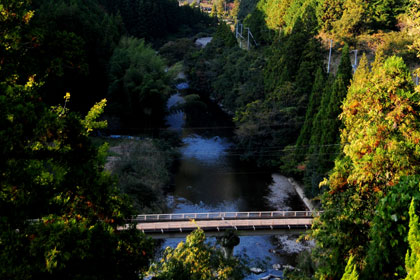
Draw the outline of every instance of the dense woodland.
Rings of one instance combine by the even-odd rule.
[[[186,72],[191,88],[184,97],[186,101],[179,109],[187,113],[189,126],[199,125],[203,110],[211,100],[226,112],[234,124],[236,146],[243,160],[296,178],[304,184],[306,195],[317,201],[323,212],[306,238],[314,239],[316,246],[297,270],[286,275],[288,279],[420,279],[420,87],[413,82],[420,60],[420,0],[363,1],[355,0],[235,0],[232,12],[221,12],[225,1],[214,1],[211,15],[203,13],[194,4],[181,6],[174,0],[34,0],[30,1],[0,0],[0,7],[0,214],[0,279],[139,279],[148,274],[157,279],[242,279],[247,272],[242,260],[234,258],[225,259],[215,248],[207,245],[202,231],[196,231],[175,249],[168,249],[160,262],[154,263],[154,249],[152,241],[133,228],[123,231],[118,229],[130,215],[140,212],[162,211],[162,188],[169,181],[171,163],[176,154],[177,138],[161,130],[166,113],[166,103],[181,68]],[[108,144],[96,143],[92,136],[111,131],[124,131],[152,136],[134,147],[122,145],[130,150],[114,167],[112,174],[103,168],[109,155]],[[234,28],[224,23],[231,20],[250,29],[255,39],[249,50],[235,38]],[[194,39],[209,35],[214,39],[202,50],[195,46]],[[332,64],[327,66],[330,39],[333,47]],[[355,49],[360,54],[356,62],[354,57]]]

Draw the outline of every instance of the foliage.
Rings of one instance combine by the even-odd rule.
[[[36,74],[45,81],[42,91],[42,98],[49,105],[60,103],[65,92],[71,92],[72,96],[71,108],[85,114],[93,103],[105,98],[107,89],[107,63],[121,35],[120,18],[108,15],[99,5],[96,0],[77,0],[73,1],[67,0],[34,0],[32,5],[36,11],[32,24],[34,31],[33,39],[37,42],[37,48],[31,48],[22,64],[22,69],[17,70],[27,75]]]
[[[411,44],[411,48],[417,51],[417,56],[420,57],[420,38],[419,40],[418,36],[420,33],[420,1],[416,0],[412,0],[409,8],[406,14],[405,13],[402,17],[406,25],[405,29],[409,35],[413,37],[414,41],[412,45]]]
[[[176,63],[176,62],[183,61],[183,60],[187,53],[191,52],[195,49],[195,45],[193,41],[189,39],[185,38],[181,39],[179,39],[174,41],[170,41],[163,45],[159,50],[159,54],[164,58],[165,58],[169,65],[172,65]]]
[[[351,255],[346,266],[344,274],[341,280],[358,280],[359,278],[357,271],[357,268],[354,262],[354,257],[352,256]]]
[[[234,259],[224,259],[220,252],[205,243],[205,237],[204,233],[200,228],[187,236],[185,243],[181,241],[175,249],[169,247],[165,249],[164,256],[160,262],[152,264],[149,271],[150,275],[157,279],[179,280],[188,279],[242,279],[244,276],[239,262]]]
[[[201,12],[199,8],[192,7],[188,5],[179,6],[178,1],[172,0],[122,0],[118,1],[106,0],[99,0],[107,9],[112,14],[120,14],[124,22],[124,26],[130,35],[139,38],[143,38],[148,42],[152,42],[159,43],[164,38],[168,36],[181,31],[186,28],[190,30],[189,34],[183,34],[185,37],[193,35],[213,25],[214,21],[204,13]]]
[[[320,104],[326,81],[325,74],[322,68],[320,66],[317,70],[309,101],[308,107],[306,111],[304,123],[296,143],[296,149],[295,153],[296,157],[296,162],[302,162],[305,158],[309,147],[309,143],[311,136],[316,131],[312,131],[313,124],[315,116],[319,109]]]
[[[260,0],[241,0],[240,3],[237,19],[239,20],[243,20],[248,14],[252,13],[259,1]]]
[[[344,152],[354,164],[345,174],[334,172],[328,182],[333,189],[340,188],[342,180],[344,175],[348,184],[355,185],[361,191],[378,192],[396,184],[401,176],[405,175],[416,174],[420,152],[418,144],[420,140],[420,133],[417,128],[419,123],[418,111],[420,98],[418,92],[414,91],[410,75],[401,58],[392,57],[383,62],[377,60],[370,75],[365,75],[367,69],[360,69],[361,73],[354,80],[349,90],[348,96],[343,105],[343,112],[341,116],[345,127],[342,133],[342,143],[345,143]],[[372,113],[375,108],[376,113]]]
[[[2,171],[0,175],[0,213],[0,279],[72,279],[76,278],[91,279],[138,279],[138,275],[145,270],[152,253],[151,242],[136,230],[120,231],[118,227],[125,224],[124,218],[133,213],[130,205],[125,202],[125,197],[118,192],[111,177],[102,171],[104,154],[91,146],[87,133],[98,124],[96,119],[103,108],[104,102],[97,104],[84,121],[66,107],[70,101],[70,94],[66,94],[64,106],[49,107],[43,102],[39,93],[41,82],[34,76],[26,77],[25,73],[4,71],[1,76],[0,85],[0,167]],[[29,19],[27,6],[22,1],[8,1],[7,12],[16,16],[23,16],[23,20],[16,20],[12,25],[5,25],[2,31],[5,38],[25,38]],[[22,39],[2,50],[5,58],[2,62],[2,70],[19,70],[12,64],[14,58],[24,56],[33,45]]]
[[[382,279],[401,279],[405,277],[404,261],[408,246],[407,238],[409,226],[409,206],[412,199],[417,207],[420,201],[420,191],[419,187],[420,179],[418,175],[411,177],[403,177],[398,184],[391,188],[386,196],[379,201],[372,224],[372,226],[369,234],[370,240],[366,257],[366,266],[362,272],[361,278],[368,280],[373,273]]]
[[[130,37],[123,37],[110,60],[110,77],[109,98],[113,106],[111,109],[113,113],[122,118],[123,122],[127,125],[142,127],[159,127],[159,124],[163,122],[164,113],[166,109],[166,102],[168,97],[170,80],[168,75],[165,71],[165,63],[155,52],[152,48],[145,44],[144,40],[141,40]]]
[[[369,238],[368,232],[371,228],[371,223],[378,200],[400,181],[402,176],[418,174],[419,160],[419,132],[417,128],[419,123],[418,109],[419,103],[419,93],[414,90],[410,75],[401,58],[391,57],[384,61],[378,55],[370,73],[365,62],[360,65],[349,89],[347,97],[343,104],[343,112],[341,116],[344,126],[342,130],[341,141],[343,148],[344,156],[336,160],[334,168],[328,178],[323,183],[328,185],[330,191],[323,198],[324,213],[314,226],[314,235],[317,240],[317,249],[319,260],[321,264],[317,274],[321,277],[336,277],[343,272],[343,262],[349,254],[353,255],[357,261],[364,259]],[[342,204],[343,197],[347,203]]]
[[[343,48],[341,58],[337,73],[331,85],[325,88],[321,101],[319,109],[315,116],[312,126],[312,134],[309,141],[308,158],[308,162],[305,168],[305,172],[306,194],[312,197],[320,193],[319,183],[326,174],[333,166],[335,158],[340,155],[341,149],[339,143],[339,130],[341,127],[341,123],[338,117],[341,111],[341,105],[347,93],[347,86],[349,85],[352,74],[352,69],[349,54],[348,45]]]
[[[170,150],[164,150],[159,148],[158,144],[150,140],[143,140],[141,141],[130,141],[124,142],[112,149],[117,154],[117,158],[111,162],[110,167],[111,172],[118,177],[118,186],[121,191],[129,196],[133,200],[133,205],[138,213],[149,213],[164,212],[165,206],[162,190],[169,182],[170,178],[169,169],[172,164]]]
[[[412,280],[416,279],[420,277],[420,247],[419,243],[420,239],[419,218],[415,211],[414,201],[412,201],[410,207],[409,214],[410,218],[409,227],[408,237],[409,249],[406,256],[406,265],[407,275],[406,280]]]
[[[11,73],[16,73],[19,63],[29,50],[25,45],[29,45],[29,47],[36,47],[37,41],[39,40],[33,38],[33,31],[29,23],[35,12],[30,8],[30,1],[23,2],[15,1],[2,1],[0,5],[0,22],[2,27],[0,33],[0,56],[3,60],[0,64],[0,77],[3,79]]]
[[[100,157],[90,144],[86,134],[88,127],[84,127],[80,118],[61,107],[49,109],[37,99],[35,90],[28,85],[24,86],[2,83],[0,103],[2,118],[0,134],[2,143],[1,209],[2,214],[1,221],[1,278],[14,279],[65,278],[71,275],[82,275],[87,279],[94,279],[99,276],[108,277],[126,277],[130,279],[137,277],[136,273],[147,265],[151,250],[150,243],[139,233],[135,231],[119,234],[117,228],[131,212],[108,175],[101,172]],[[106,267],[99,272],[95,267]],[[40,221],[31,222],[32,218]]]
[[[313,251],[314,262],[318,265],[315,274],[315,279],[340,279],[344,273],[346,261],[352,254],[357,262],[364,256],[368,241],[369,222],[373,219],[375,204],[367,194],[361,193],[356,193],[349,189],[332,194],[328,192],[321,195],[321,200],[323,207],[323,212],[320,218],[316,218],[313,224],[311,236],[316,240],[316,246]],[[347,164],[339,167],[344,170],[349,167]]]

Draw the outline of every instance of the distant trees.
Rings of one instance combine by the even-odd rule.
[[[306,155],[309,149],[310,140],[312,134],[318,133],[313,129],[315,116],[319,110],[319,106],[321,105],[321,101],[326,84],[326,74],[322,67],[318,67],[315,77],[311,92],[309,99],[308,107],[305,116],[305,120],[296,143],[296,152],[295,150],[296,158],[296,162],[299,163],[305,160]]]
[[[123,37],[112,55],[110,62],[110,85],[108,94],[112,105],[111,112],[122,118],[122,120],[128,125],[132,127],[145,128],[159,127],[163,120],[169,91],[170,76],[165,71],[166,64],[158,54],[142,40],[131,37]]]
[[[62,101],[62,96],[67,92],[72,92],[72,102],[70,106],[74,110],[86,113],[94,102],[106,96],[107,84],[107,64],[115,46],[118,42],[121,35],[120,18],[108,15],[98,4],[96,0],[83,1],[79,0],[74,1],[62,0],[55,1],[49,0],[34,0],[32,6],[36,11],[31,24],[36,31],[33,37],[37,42],[37,48],[28,49],[27,58],[21,65],[26,67],[19,72],[29,74],[36,74],[45,81],[42,93],[44,101],[51,105]]]
[[[403,14],[410,5],[408,0],[371,1],[359,0],[263,0],[257,1],[253,0],[244,0],[238,13],[240,19],[249,18],[245,21],[254,33],[260,34],[259,30],[269,29],[263,33],[273,33],[277,35],[284,31],[291,32],[296,22],[300,17],[307,18],[307,10],[309,6],[317,12],[315,17],[317,23],[312,27],[327,33],[342,40],[351,41],[357,36],[361,34],[379,30],[397,30],[398,17]],[[268,41],[266,36],[264,42]],[[257,26],[255,22],[259,23]]]
[[[212,19],[200,11],[200,9],[186,5],[180,7],[177,0],[119,0],[115,1],[101,0],[97,0],[104,5],[111,14],[120,15],[123,21],[128,34],[135,37],[144,39],[148,42],[158,42],[167,36],[171,34],[172,36],[183,29],[188,29],[197,32],[208,27],[214,23]]]

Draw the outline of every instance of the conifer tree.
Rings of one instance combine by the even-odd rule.
[[[342,265],[346,256],[351,253],[358,259],[363,259],[366,254],[366,249],[369,242],[369,233],[376,206],[379,198],[385,194],[400,181],[401,176],[413,175],[420,173],[420,151],[419,147],[420,137],[420,132],[418,128],[420,123],[419,109],[420,93],[415,91],[410,74],[402,59],[397,57],[391,57],[385,60],[378,54],[370,74],[366,66],[359,67],[353,80],[343,105],[343,112],[341,116],[344,126],[341,132],[341,143],[343,147],[343,156],[335,161],[335,165],[328,178],[321,184],[328,186],[329,190],[323,197],[324,215],[314,223],[313,232],[317,242],[318,259],[324,267],[317,272],[320,277],[336,277],[342,274]]]
[[[342,280],[358,280],[359,278],[356,265],[354,263],[354,257],[352,256],[351,255],[346,266],[344,275],[343,276],[341,279]]]
[[[410,217],[408,238],[409,248],[407,252],[406,259],[406,266],[407,276],[404,280],[413,280],[420,279],[420,233],[419,218],[416,214],[415,209],[415,204],[412,200],[410,207],[409,213]]]
[[[238,0],[234,0],[234,6],[232,10],[231,15],[233,18],[236,24],[237,20],[238,14],[240,6],[240,1]]]
[[[339,144],[339,134],[340,122],[337,118],[341,111],[341,104],[345,97],[347,92],[347,87],[352,76],[352,70],[348,47],[346,44],[342,50],[342,54],[336,77],[331,87],[327,87],[321,99],[321,104],[313,122],[312,133],[309,142],[310,146],[308,150],[309,157],[309,161],[305,171],[305,181],[310,196],[316,196],[319,192],[318,184],[326,174],[333,166],[333,161],[340,151]]]
[[[321,102],[322,94],[324,90],[326,81],[325,75],[321,67],[319,67],[316,73],[314,82],[309,100],[309,102],[305,117],[305,121],[296,144],[296,160],[298,163],[304,160],[307,152],[310,139],[313,132],[312,128],[315,116],[319,108]]]

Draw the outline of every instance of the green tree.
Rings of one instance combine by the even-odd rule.
[[[121,118],[125,124],[132,128],[134,124],[138,127],[142,128],[158,127],[163,121],[164,113],[166,109],[166,101],[168,97],[170,77],[165,71],[165,63],[155,52],[152,48],[145,44],[144,40],[141,40],[130,37],[123,37],[119,45],[115,50],[110,62],[110,79],[109,96],[114,107],[111,109],[113,113]]]
[[[420,197],[420,190],[419,188],[420,180],[419,176],[402,177],[398,184],[391,188],[385,197],[380,200],[376,209],[369,235],[371,240],[366,257],[366,265],[361,274],[361,279],[369,279],[374,272],[378,278],[385,279],[403,279],[406,274],[404,266],[405,258],[408,248],[408,243],[407,239],[409,228],[409,206],[412,199],[415,203],[415,207],[419,207]]]
[[[345,256],[351,253],[357,261],[363,259],[366,255],[366,250],[369,239],[368,233],[371,227],[371,223],[378,200],[400,181],[400,177],[419,173],[419,164],[420,154],[419,145],[420,133],[417,129],[420,120],[418,115],[420,94],[414,90],[410,74],[401,58],[391,57],[384,61],[379,54],[370,74],[366,66],[359,67],[348,92],[347,97],[343,104],[343,112],[341,116],[344,126],[341,133],[341,140],[344,156],[336,160],[334,168],[327,179],[322,183],[328,185],[330,191],[323,197],[323,206],[328,215],[324,215],[315,223],[314,234],[317,240],[317,247],[325,252],[320,252],[320,260],[326,266],[318,271],[319,276],[336,277],[342,274]],[[340,240],[329,238],[332,236],[341,236]],[[347,203],[342,198],[346,194]]]
[[[266,17],[266,21],[267,27],[273,30],[280,31],[280,28],[284,27],[285,23],[284,17],[286,13],[287,10],[290,6],[293,1],[289,0],[274,0],[270,1],[266,1],[263,9],[265,13]]]
[[[406,280],[412,280],[420,278],[420,239],[419,218],[417,214],[416,216],[415,210],[414,201],[412,201],[410,207],[409,213],[410,217],[408,238],[409,248],[407,252],[406,259],[406,265],[407,275]]]
[[[309,161],[305,170],[305,182],[307,185],[307,191],[310,196],[316,196],[320,191],[318,186],[320,182],[329,170],[333,167],[334,161],[341,151],[339,135],[339,130],[341,126],[341,121],[337,118],[341,112],[341,105],[346,96],[349,83],[352,76],[352,69],[349,54],[349,50],[346,44],[342,50],[342,54],[336,77],[331,86],[326,88],[322,97],[319,109],[314,119],[312,130],[313,132],[309,141],[310,146],[308,151],[309,157]]]
[[[224,16],[225,12],[225,6],[226,4],[224,0],[214,0],[216,3],[217,16],[220,18],[222,18]]]
[[[152,252],[151,242],[135,229],[120,231],[119,227],[125,225],[124,218],[133,213],[121,194],[117,190],[115,185],[109,174],[103,172],[106,146],[97,151],[91,144],[87,135],[95,128],[104,127],[105,123],[95,121],[105,107],[105,101],[100,102],[93,107],[84,119],[69,111],[70,94],[65,95],[64,106],[50,107],[43,103],[38,92],[40,83],[35,76],[25,77],[22,73],[4,71],[0,78],[0,167],[2,171],[0,175],[0,272],[0,279],[72,279],[76,278],[91,279],[116,279],[120,278],[135,279],[145,270]],[[0,6],[16,17],[22,17],[3,29],[4,38],[25,38],[26,27],[32,14],[24,1],[9,1],[7,6]],[[1,69],[15,69],[8,63],[13,63],[13,56],[23,56],[32,46],[24,40],[20,40],[2,50],[5,59]],[[7,17],[0,17],[1,21],[8,21]]]
[[[36,74],[45,81],[42,92],[44,102],[50,105],[55,105],[62,101],[62,95],[66,92],[72,92],[71,108],[85,114],[96,101],[105,98],[108,84],[107,79],[107,72],[108,62],[120,37],[122,24],[120,18],[108,15],[96,0],[83,1],[79,0],[72,1],[64,0],[34,0],[32,5],[36,12],[31,24],[36,31],[35,37],[38,41],[37,48],[31,48],[28,54],[28,59],[21,64],[26,67],[18,72],[27,75]]]
[[[323,31],[330,31],[333,27],[333,23],[339,19],[340,19],[343,13],[344,9],[343,7],[345,0],[320,0],[318,3],[316,10],[317,18],[318,18],[318,22],[320,26]]]
[[[179,280],[188,279],[196,280],[201,279],[241,279],[245,276],[241,271],[243,268],[237,260],[233,259],[224,259],[221,252],[211,247],[205,243],[205,234],[200,228],[188,235],[185,242],[180,242],[175,249],[169,247],[165,249],[164,256],[160,262],[152,264],[150,268],[149,273],[157,279]]]
[[[344,274],[341,280],[358,280],[359,278],[356,265],[354,263],[354,257],[352,256],[351,255],[346,266]]]
[[[235,21],[235,23],[236,23],[238,19],[238,15],[240,7],[240,0],[234,0],[234,6],[232,10],[231,15]]]
[[[319,109],[321,102],[322,94],[324,90],[326,81],[325,73],[320,66],[317,70],[311,93],[307,110],[305,116],[305,121],[301,130],[298,138],[296,144],[296,160],[298,163],[302,162],[305,158],[309,147],[309,143],[312,132],[313,134],[312,128],[315,116]]]
[[[350,37],[360,34],[368,28],[370,19],[369,14],[369,1],[363,0],[345,0],[343,7],[343,13],[340,19],[332,23],[333,28],[333,32],[339,37],[343,38]]]

